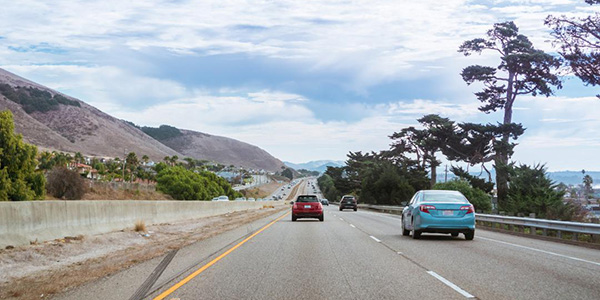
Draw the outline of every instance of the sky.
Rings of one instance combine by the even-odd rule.
[[[477,110],[480,104],[473,94],[482,87],[476,85],[468,86],[459,75],[462,69],[472,64],[499,65],[498,56],[491,53],[466,57],[456,51],[463,41],[484,36],[494,23],[512,20],[537,48],[555,54],[544,19],[549,15],[585,16],[600,11],[581,0],[500,0],[477,1],[457,0],[419,0],[238,1],[218,0],[184,1],[144,1],[0,0],[0,67],[21,76],[82,100],[116,117],[145,126],[168,125],[233,138],[259,146],[281,160],[299,163],[314,160],[345,160],[348,151],[377,151],[389,149],[391,133],[417,124],[416,119],[426,114],[435,113],[459,122],[495,123],[503,119],[500,113],[485,114]],[[545,163],[549,170],[600,170],[600,101],[594,95],[599,94],[600,87],[585,87],[578,78],[565,74],[562,88],[550,97],[519,97],[515,103],[513,121],[523,124],[527,129],[515,151],[514,160],[526,164]]]

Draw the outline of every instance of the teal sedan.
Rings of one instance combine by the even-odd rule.
[[[449,233],[453,237],[457,237],[459,233],[463,233],[466,240],[473,240],[475,232],[475,215],[473,206],[464,195],[457,191],[435,190],[423,190],[417,192],[413,197],[407,206],[403,209],[402,218],[402,235],[407,236],[412,232],[413,239],[419,239],[422,233]]]

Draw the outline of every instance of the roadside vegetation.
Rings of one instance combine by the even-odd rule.
[[[234,190],[228,181],[212,172],[212,170],[226,170],[226,166],[188,158],[181,161],[177,156],[167,157],[157,164],[149,164],[150,158],[144,154],[140,159],[135,152],[128,153],[126,157],[110,159],[86,158],[79,152],[74,155],[55,151],[37,153],[37,147],[23,142],[22,136],[14,133],[14,121],[11,111],[0,111],[0,201],[40,200],[46,198],[46,193],[53,199],[77,200],[84,199],[87,192],[97,193],[95,187],[87,188],[86,180],[110,183],[129,183],[129,188],[141,183],[155,187],[156,193],[164,193],[165,196],[156,197],[146,190],[143,194],[153,199],[208,200],[223,195],[232,199],[243,196]],[[240,173],[238,180],[243,182],[246,177],[251,178],[249,174],[236,170]],[[138,190],[132,192],[134,196],[141,196],[142,192]],[[103,191],[101,195],[115,195],[115,193]],[[131,195],[128,191],[124,191],[121,196]],[[98,190],[107,189],[101,186]],[[229,169],[235,169],[231,165]]]
[[[223,195],[227,196],[231,199],[243,196],[238,192],[234,191],[229,183],[225,179],[218,176],[213,173],[205,171],[197,172],[191,171],[179,166],[166,167],[157,174],[157,190],[169,195],[175,199],[180,200],[208,200]]]
[[[36,157],[37,151],[37,147],[23,142],[22,136],[14,133],[14,127],[13,116],[10,111],[0,111],[0,201],[13,201],[34,200],[43,199],[45,195],[45,179],[44,174],[36,170],[37,162]]]
[[[516,165],[511,159],[515,151],[516,140],[527,131],[524,125],[513,120],[513,105],[523,97],[548,97],[563,86],[557,72],[562,67],[568,68],[587,85],[600,85],[600,31],[597,26],[600,22],[600,13],[582,18],[548,16],[546,23],[552,30],[554,45],[559,48],[558,55],[549,54],[537,49],[527,37],[519,32],[517,25],[512,21],[495,24],[484,36],[463,43],[457,51],[467,56],[489,52],[497,55],[499,64],[492,66],[471,65],[464,68],[460,75],[467,85],[475,84],[483,89],[475,93],[475,97],[482,104],[479,110],[483,113],[502,112],[502,118],[496,123],[481,124],[455,121],[436,114],[429,114],[417,119],[420,126],[404,128],[390,135],[391,140],[390,149],[375,153],[349,152],[345,167],[331,167],[317,180],[325,197],[335,201],[345,194],[355,194],[361,203],[401,205],[409,201],[415,191],[422,189],[448,189],[461,191],[474,205],[478,211],[488,212],[492,210],[492,196],[497,194],[497,206],[494,210],[510,214],[535,214],[540,217],[565,220],[583,220],[583,214],[580,205],[565,200],[566,187],[561,187],[548,178],[544,165]],[[486,179],[470,175],[468,171],[454,165],[451,170],[457,178],[446,183],[438,183],[436,168],[441,165],[440,156],[451,162],[480,167]],[[592,193],[591,176],[583,178],[587,196]],[[598,0],[585,0],[589,5],[600,4]],[[493,179],[490,163],[496,173]]]

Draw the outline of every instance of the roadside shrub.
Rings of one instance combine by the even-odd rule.
[[[60,199],[75,200],[82,199],[86,191],[85,188],[84,180],[77,172],[69,170],[64,167],[55,167],[47,174],[47,183],[46,187],[49,194]]]
[[[557,219],[565,221],[577,220],[580,216],[579,208],[572,203],[563,203],[563,197],[566,192],[556,188],[557,185],[547,175],[545,165],[539,164],[532,166],[522,164],[518,166],[513,165],[509,166],[509,178],[508,201],[501,206],[500,209],[511,213],[522,213],[526,215],[531,213],[535,213],[536,217],[543,218]]]
[[[139,232],[145,232],[147,231],[146,226],[144,221],[140,220],[137,220],[134,227],[134,231]]]
[[[483,191],[477,188],[471,186],[468,181],[461,179],[457,180],[452,180],[445,183],[436,183],[433,188],[435,190],[455,190],[461,192],[474,206],[476,210],[487,212],[491,211],[491,197]]]

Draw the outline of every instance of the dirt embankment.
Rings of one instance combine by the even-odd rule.
[[[286,209],[287,207],[278,206],[274,208],[266,208],[228,214],[206,218],[159,225],[147,226],[147,232],[136,232],[132,223],[130,229],[100,235],[69,237],[39,244],[0,250],[0,299],[42,299],[94,280],[117,272],[128,267],[164,254],[168,252],[236,228]]]
[[[274,193],[277,189],[284,185],[284,184],[272,181],[271,183],[265,184],[261,186],[244,190],[240,191],[244,196],[244,197],[249,198],[251,197],[256,198],[265,198],[269,196]]]

